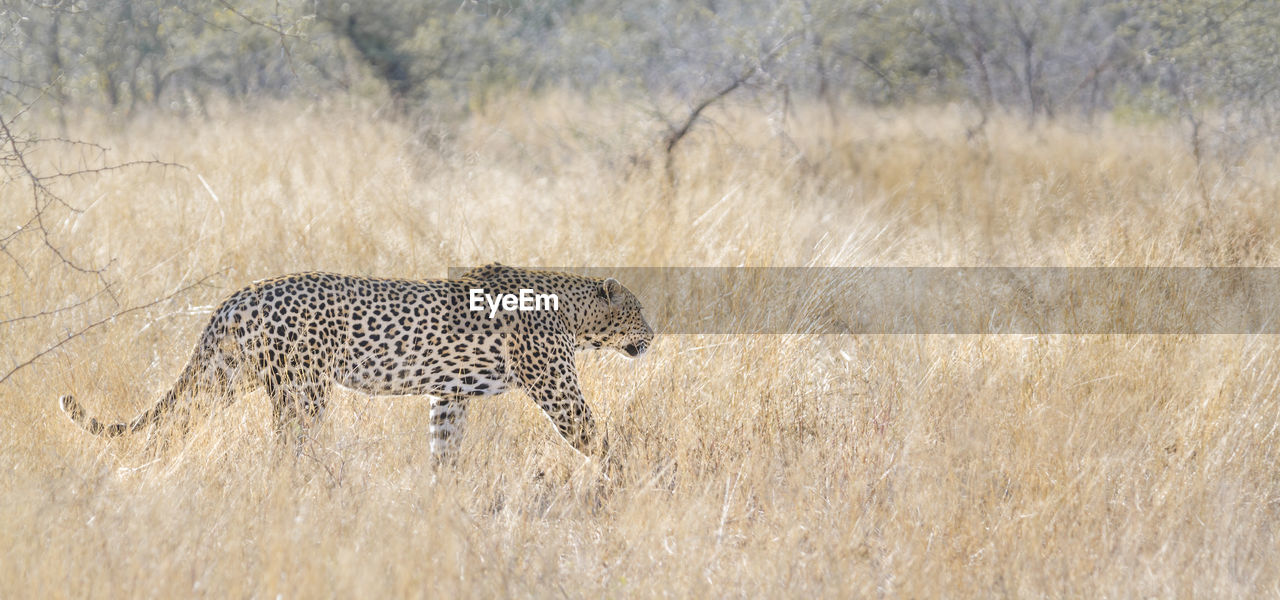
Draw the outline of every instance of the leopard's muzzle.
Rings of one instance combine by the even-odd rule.
[[[633,358],[637,357],[644,353],[648,349],[648,344],[645,342],[634,343],[628,344],[623,347],[623,351],[629,356]]]

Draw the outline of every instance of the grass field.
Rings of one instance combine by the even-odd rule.
[[[719,112],[680,145],[676,189],[666,190],[652,120],[617,103],[555,97],[498,102],[441,136],[358,105],[224,109],[201,121],[154,117],[116,128],[73,118],[71,136],[102,142],[115,160],[160,158],[188,168],[137,167],[84,178],[57,189],[84,213],[53,208],[46,225],[71,259],[108,266],[118,299],[96,295],[96,277],[68,269],[33,240],[16,245],[0,270],[3,319],[90,300],[79,308],[0,326],[5,370],[112,310],[151,301],[213,274],[206,284],[83,334],[0,384],[0,597],[144,597],[653,596],[696,597],[1005,596],[1142,597],[1280,595],[1280,345],[1274,337],[1237,335],[662,336],[640,361],[604,352],[579,355],[584,392],[620,452],[625,476],[605,485],[519,392],[475,402],[457,470],[436,472],[428,460],[427,401],[339,392],[317,437],[299,453],[276,445],[261,391],[203,418],[189,435],[158,451],[143,438],[104,441],[84,434],[57,410],[56,397],[71,392],[100,417],[132,417],[169,388],[217,301],[249,281],[291,271],[317,269],[387,277],[441,278],[448,267],[478,264],[620,266],[994,265],[1049,266],[1277,265],[1280,184],[1275,155],[1260,153],[1229,169],[1196,165],[1178,128],[1108,122],[1039,124],[997,118],[978,136],[965,131],[976,120],[955,110],[849,111],[833,124],[825,110],[800,110],[783,121],[747,106]],[[3,223],[21,223],[31,203],[26,188],[0,187]],[[44,165],[78,165],[85,149],[51,145],[36,158]]]

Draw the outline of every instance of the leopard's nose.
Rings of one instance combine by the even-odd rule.
[[[632,357],[636,357],[640,353],[640,349],[634,343],[624,346],[624,350],[628,355]]]

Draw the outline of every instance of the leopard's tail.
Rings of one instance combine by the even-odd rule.
[[[176,403],[177,395],[175,390],[170,390],[153,406],[128,422],[110,423],[103,423],[96,418],[88,414],[74,397],[70,395],[61,396],[59,400],[60,407],[70,418],[74,422],[90,433],[99,436],[114,437],[135,432],[159,421],[163,415],[171,409]]]
[[[175,384],[157,403],[128,422],[104,423],[87,413],[77,400],[71,395],[60,396],[59,406],[73,421],[90,433],[100,436],[113,437],[136,432],[158,422],[176,407],[180,399],[190,396],[196,384],[203,365],[207,360],[208,351],[202,345],[185,368]]]
[[[203,392],[212,394],[225,400],[233,400],[235,387],[240,382],[241,362],[237,359],[235,337],[243,333],[239,323],[231,323],[229,315],[241,309],[246,296],[257,292],[255,288],[248,288],[223,301],[204,330],[191,357],[173,387],[163,395],[157,403],[128,422],[104,423],[87,413],[71,394],[60,397],[59,405],[72,421],[94,435],[112,437],[133,433],[159,422],[174,411],[177,407]]]

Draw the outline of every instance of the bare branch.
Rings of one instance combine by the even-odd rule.
[[[753,66],[734,78],[729,84],[713,94],[705,98],[694,107],[679,126],[673,126],[664,139],[664,148],[668,154],[672,153],[675,147],[688,132],[701,115],[704,110],[739,87],[756,72],[756,67]]]
[[[282,37],[289,37],[296,38],[301,37],[296,34],[287,32],[277,27],[254,18],[246,14],[238,9],[233,5],[225,0],[215,0],[219,4],[231,11],[231,12],[252,25],[266,29]]]
[[[102,289],[97,292],[75,303],[57,308],[19,316],[7,319],[0,320],[0,326],[9,325],[20,322],[51,316],[86,306],[90,302],[108,292],[107,289]]]
[[[199,280],[182,287],[167,294],[144,304],[133,306],[110,314],[81,328],[52,344],[11,369],[0,377],[0,384],[2,384],[20,370],[33,364],[40,359],[69,342],[78,338],[120,317],[145,310],[173,299],[195,288],[204,286],[209,280],[222,272],[207,275]]]
[[[694,105],[684,120],[678,125],[664,118],[669,129],[663,139],[666,173],[669,185],[673,187],[675,183],[674,160],[674,150],[681,140],[686,136],[702,115],[704,111],[746,83],[782,52],[792,39],[796,38],[796,34],[787,34],[777,44],[756,62],[740,72],[726,85]]]
[[[178,163],[153,159],[127,161],[101,167],[80,169],[73,171],[61,171],[55,170],[52,174],[39,176],[41,181],[46,181],[63,178],[72,178],[90,175],[97,175],[132,167],[143,166],[153,166],[178,168],[184,170],[189,170],[188,166]]]
[[[244,13],[225,0],[216,0],[219,4],[223,6],[239,17],[252,25],[268,30],[278,35],[280,39],[280,47],[285,56],[287,66],[295,79],[300,79],[294,66],[293,55],[286,42],[286,38],[301,38],[298,34],[285,31],[277,27],[256,19]],[[276,7],[277,13],[279,13],[279,5],[277,1]]]

